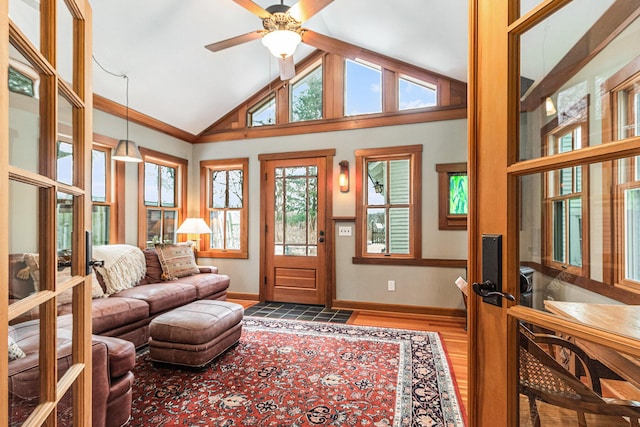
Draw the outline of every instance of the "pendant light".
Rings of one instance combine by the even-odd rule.
[[[126,139],[119,141],[112,157],[115,160],[129,162],[141,162],[143,161],[137,146],[134,141],[129,140],[129,80],[127,75],[123,75],[126,81]]]

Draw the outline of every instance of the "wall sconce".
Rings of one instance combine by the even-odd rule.
[[[349,162],[345,160],[339,162],[340,170],[338,182],[339,182],[340,191],[344,193],[349,191]]]
[[[551,97],[547,97],[545,101],[545,105],[546,115],[549,116],[556,115],[557,111],[552,98]]]

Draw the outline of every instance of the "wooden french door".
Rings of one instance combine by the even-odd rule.
[[[637,366],[640,358],[638,327],[632,316],[623,321],[625,313],[639,312],[640,279],[636,224],[640,223],[639,195],[640,171],[640,96],[637,89],[640,78],[640,4],[636,1],[528,0],[470,0],[469,125],[469,172],[471,197],[469,215],[469,283],[500,282],[502,292],[515,299],[489,297],[491,304],[472,292],[469,301],[469,416],[471,426],[527,426],[532,415],[519,387],[523,362],[519,336],[523,326],[550,332],[567,339],[607,365],[598,355],[605,354]],[[577,425],[576,412],[538,404],[538,410],[555,414],[541,425]],[[519,273],[523,267],[532,271],[533,291],[521,290]],[[625,425],[621,416],[605,421],[589,421],[589,425]],[[619,370],[616,380],[628,386],[636,379]],[[629,304],[624,310],[615,308],[620,303]],[[606,367],[616,370],[615,363]]]
[[[44,0],[32,2],[0,0],[0,132],[0,236],[0,271],[2,287],[0,294],[0,336],[16,341],[10,353],[2,337],[0,346],[0,418],[6,425],[47,426],[65,425],[92,426],[91,276],[86,274],[86,257],[85,232],[91,228],[90,168],[92,131],[91,38],[91,8],[87,0]],[[72,313],[58,317],[58,304],[63,297],[72,301]],[[32,367],[39,371],[31,374],[15,375]],[[37,379],[26,379],[26,375],[38,375]]]
[[[262,214],[264,230],[263,251],[263,283],[260,300],[326,305],[327,301],[327,279],[328,275],[327,252],[329,241],[327,222],[327,205],[330,181],[327,177],[327,156],[302,157],[306,153],[300,153],[291,158],[267,160],[261,156],[263,174],[265,178],[262,191]]]

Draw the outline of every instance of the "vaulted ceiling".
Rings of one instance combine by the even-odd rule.
[[[232,0],[92,0],[94,37],[93,46],[94,57],[105,69],[117,74],[127,74],[129,78],[129,106],[133,109],[194,135],[198,134],[278,76],[278,64],[261,42],[256,40],[215,53],[205,49],[205,45],[263,28],[260,19]],[[302,25],[317,32],[461,81],[467,81],[468,2],[464,0],[335,0]],[[602,0],[576,10],[570,4],[564,12],[576,18],[554,27],[551,20],[533,29],[523,39],[522,75],[534,81],[532,89],[575,44],[615,0]],[[106,72],[94,63],[93,81],[94,93],[123,105],[125,101],[125,81]],[[294,56],[296,63],[311,53],[315,48],[301,43]],[[523,13],[538,4],[537,0],[521,0]],[[253,0],[263,8],[279,2],[275,0]],[[285,0],[292,5],[296,0]]]
[[[129,105],[133,109],[193,134],[199,133],[278,76],[278,63],[258,39],[214,54],[203,47],[207,44],[263,28],[260,19],[231,0],[93,0],[94,57],[110,72],[129,75]],[[320,12],[304,23],[305,27],[320,33],[436,72],[466,82],[467,66],[467,2],[463,0],[446,1],[404,0],[400,1],[378,0],[335,0]],[[94,63],[94,93],[125,105],[125,81],[103,71]],[[315,49],[302,43],[297,49],[294,59],[297,63]],[[264,8],[279,2],[275,0],[254,0]],[[285,4],[293,4],[296,0],[286,0]]]

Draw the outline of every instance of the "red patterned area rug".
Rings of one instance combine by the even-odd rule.
[[[465,426],[465,418],[457,388],[444,347],[437,333],[310,322],[246,317],[240,343],[226,352],[201,372],[182,370],[165,365],[157,366],[150,361],[147,353],[140,355],[136,363],[131,426],[356,426]]]

